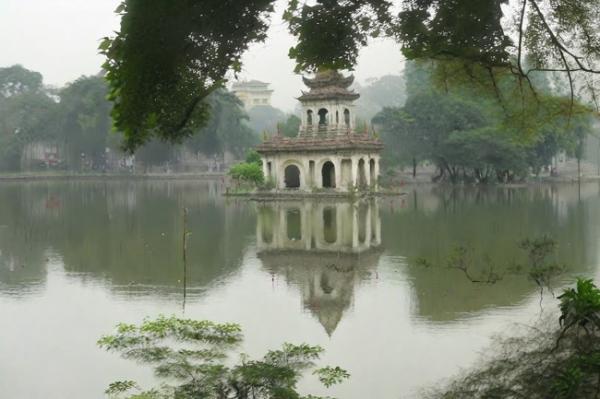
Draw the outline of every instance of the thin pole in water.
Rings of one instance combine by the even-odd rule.
[[[188,210],[184,206],[182,216],[183,227],[182,244],[182,249],[183,271],[183,312],[185,315],[185,309],[187,293],[187,238],[189,234],[187,230],[187,220]]]

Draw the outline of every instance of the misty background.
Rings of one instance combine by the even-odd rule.
[[[119,17],[114,12],[120,0],[59,0],[50,2],[43,0],[3,0],[0,5],[0,67],[21,63],[25,68],[43,73],[45,84],[59,87],[75,80],[82,75],[93,75],[98,73],[103,60],[97,49],[102,37],[111,36],[112,32],[119,29]],[[288,51],[294,42],[281,18],[286,1],[280,1],[277,5],[267,40],[263,43],[254,44],[244,56],[243,72],[239,76],[240,81],[255,79],[270,83],[273,90],[272,105],[287,112],[293,111],[302,86],[301,77],[294,73],[294,63],[288,56]],[[391,39],[376,39],[362,51],[354,74],[358,83],[365,84],[368,80],[390,74],[398,74],[403,68],[403,58],[398,44]]]

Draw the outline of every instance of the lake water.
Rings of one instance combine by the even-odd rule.
[[[114,380],[133,379],[147,386],[153,383],[152,371],[97,348],[96,340],[120,322],[136,322],[161,314],[240,323],[245,331],[244,351],[254,357],[285,342],[318,344],[327,349],[321,364],[339,365],[352,373],[349,381],[330,391],[320,387],[311,376],[301,382],[305,393],[326,394],[342,399],[418,397],[419,390],[444,381],[476,363],[481,351],[490,346],[493,334],[510,333],[516,323],[531,323],[556,306],[553,297],[545,294],[541,308],[539,288],[522,275],[507,274],[495,284],[474,284],[460,271],[445,267],[447,257],[458,244],[471,247],[475,261],[472,274],[482,274],[484,259],[491,260],[502,274],[505,266],[526,259],[517,246],[518,240],[550,233],[560,244],[556,260],[568,264],[568,272],[557,281],[557,286],[570,282],[574,275],[595,277],[598,273],[600,229],[600,188],[599,184],[480,189],[428,187],[406,188],[406,196],[358,203],[302,201],[262,204],[221,197],[221,182],[151,181],[115,181],[107,182],[60,182],[2,183],[0,191],[0,398],[102,398],[104,389]],[[182,208],[188,208],[189,241],[187,286],[184,300],[182,256]],[[415,259],[426,257],[433,266],[419,266]]]

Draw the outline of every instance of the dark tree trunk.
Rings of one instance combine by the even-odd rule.
[[[412,176],[414,180],[416,178],[417,162],[415,157],[414,156],[412,160],[413,162],[413,167]]]

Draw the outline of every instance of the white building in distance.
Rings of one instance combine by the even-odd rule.
[[[273,91],[269,89],[269,83],[262,82],[255,80],[250,81],[236,82],[232,85],[232,92],[243,102],[246,109],[248,110],[257,106],[271,106],[271,98]]]

